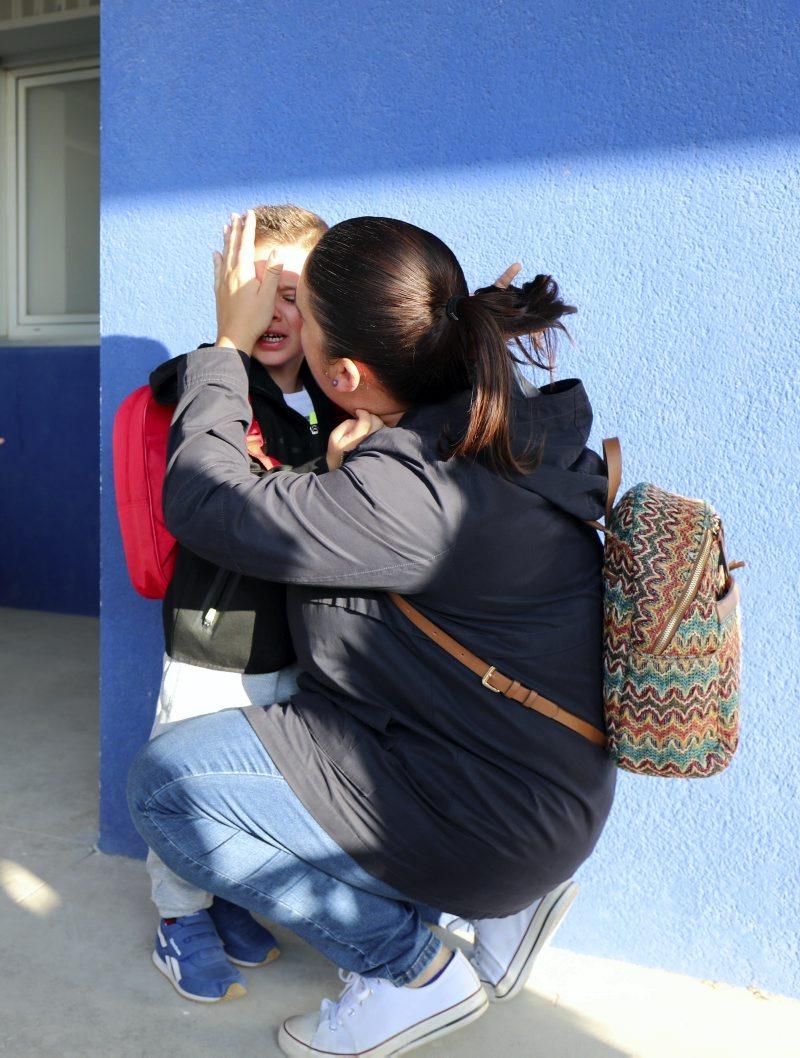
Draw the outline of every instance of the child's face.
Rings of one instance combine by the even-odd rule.
[[[252,357],[257,360],[267,369],[282,367],[292,361],[300,361],[303,356],[301,337],[302,322],[295,306],[295,298],[297,282],[304,263],[310,252],[310,248],[294,244],[280,244],[268,241],[259,241],[255,247],[256,274],[261,279],[267,258],[272,251],[276,252],[277,261],[284,266],[276,299],[274,313],[268,329],[255,344],[251,352]]]

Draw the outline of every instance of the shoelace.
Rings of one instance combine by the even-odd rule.
[[[341,992],[338,1000],[323,999],[320,1008],[320,1020],[327,1016],[329,1028],[335,1032],[342,1024],[343,1015],[353,1016],[366,999],[372,994],[375,986],[381,984],[379,979],[365,978],[355,972],[349,972],[339,969],[338,973],[345,986]]]
[[[472,948],[467,955],[467,959],[482,980],[483,969],[482,967],[484,950],[480,940],[476,922],[469,920],[466,924],[473,932],[474,939]]]

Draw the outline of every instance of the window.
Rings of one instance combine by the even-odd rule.
[[[81,62],[11,70],[4,74],[7,98],[5,146],[8,195],[6,310],[5,332],[10,340],[97,340],[99,315],[99,87],[97,65]]]

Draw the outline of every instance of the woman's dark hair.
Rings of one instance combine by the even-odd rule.
[[[362,216],[333,225],[311,252],[305,270],[312,310],[325,336],[328,358],[353,357],[364,363],[395,398],[410,405],[437,403],[466,388],[472,391],[469,422],[462,436],[450,441],[448,456],[484,457],[501,472],[522,471],[530,467],[512,452],[510,431],[512,394],[516,364],[524,362],[551,368],[553,330],[564,329],[559,318],[576,310],[561,300],[556,282],[544,274],[519,287],[483,287],[470,297],[462,269],[451,250],[435,235],[401,220]],[[523,359],[511,354],[507,344],[512,338]]]

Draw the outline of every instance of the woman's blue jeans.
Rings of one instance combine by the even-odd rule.
[[[385,977],[397,985],[407,984],[426,968],[442,945],[423,922],[422,914],[432,914],[368,874],[326,834],[294,794],[242,713],[237,709],[179,722],[141,748],[129,773],[128,798],[133,821],[145,841],[172,870],[193,884],[291,929],[338,965],[366,976]]]

